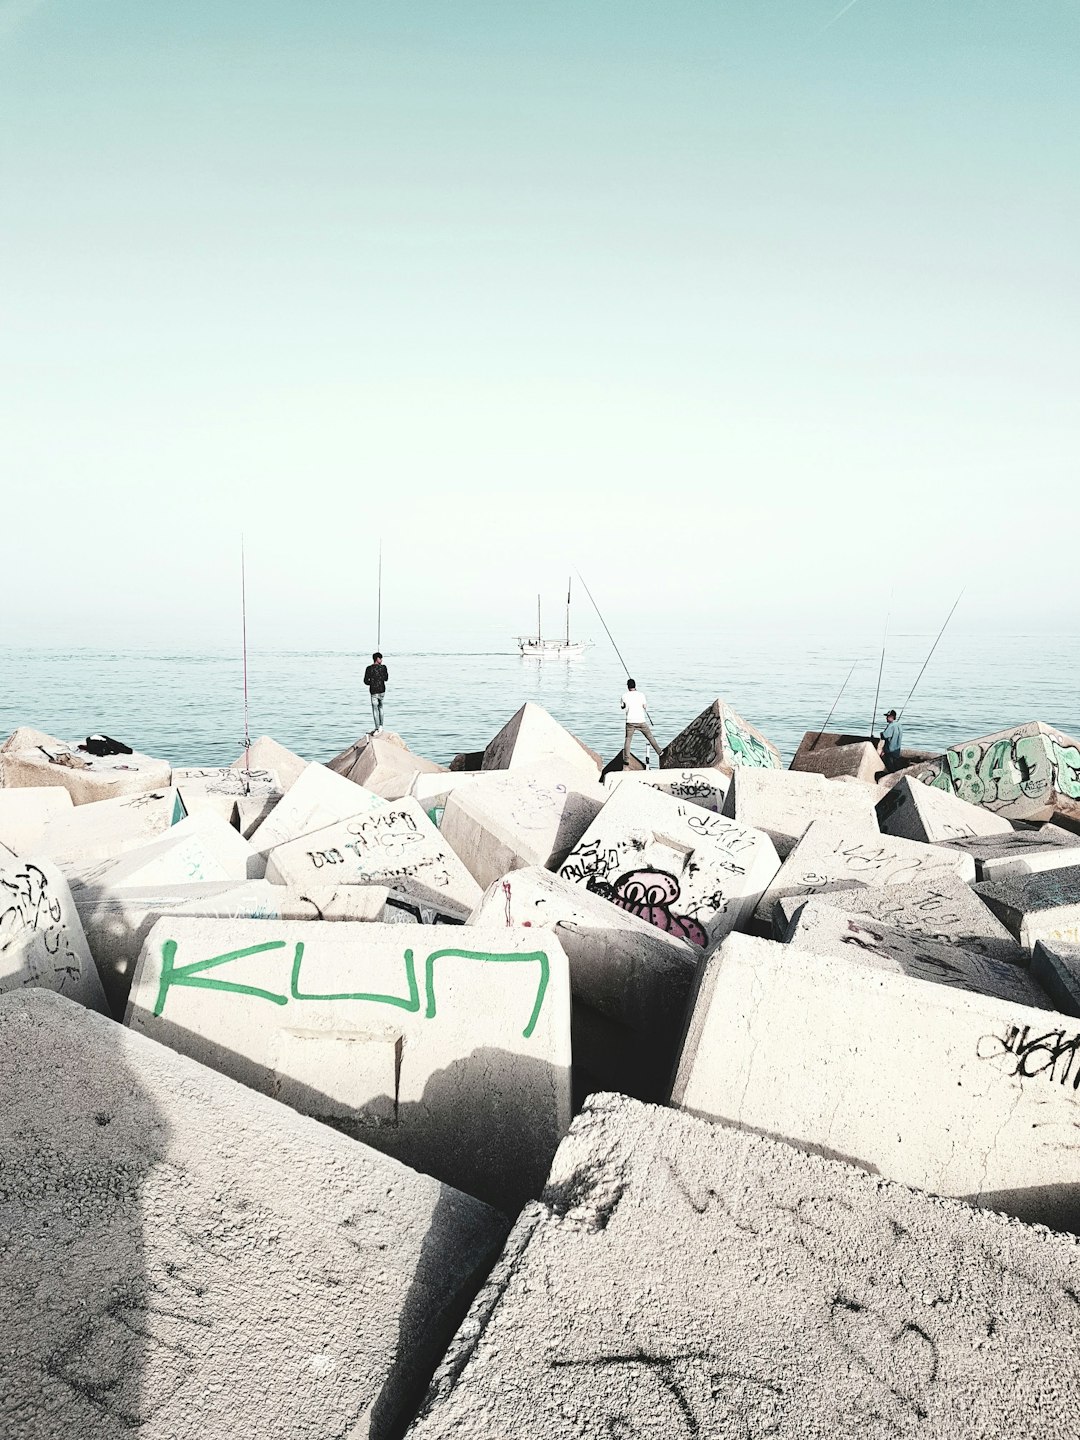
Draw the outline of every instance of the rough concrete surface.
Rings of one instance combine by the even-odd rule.
[[[777,747],[722,699],[717,698],[662,750],[659,764],[663,769],[704,768],[719,768],[729,773],[740,766],[782,768],[783,762]]]
[[[787,856],[812,822],[823,819],[841,827],[853,835],[878,833],[878,827],[871,795],[861,787],[837,785],[819,774],[746,767],[734,770],[722,814],[768,834],[781,860]]]
[[[1050,943],[1039,941],[1035,945],[1031,960],[1031,973],[1049,996],[1056,1007],[1061,1013],[1080,1016],[1080,944]]]
[[[460,927],[200,919],[172,915],[158,922],[146,940],[131,989],[126,1024],[261,1091],[510,1212],[538,1193],[551,1157],[570,1120],[570,1008],[568,964],[551,931],[503,930],[495,937]]]
[[[1026,949],[1032,949],[1037,941],[1080,943],[1080,866],[980,882],[972,888]]]
[[[175,786],[134,795],[125,795],[72,807],[50,817],[43,828],[38,853],[45,854],[66,866],[75,866],[112,857],[153,842],[186,816],[185,806]]]
[[[516,769],[524,766],[547,765],[556,768],[570,767],[587,779],[598,780],[603,763],[602,758],[556,721],[546,710],[532,702],[526,702],[489,743],[483,753],[482,770]]]
[[[915,771],[916,778],[1011,819],[1050,820],[1056,815],[1080,817],[1080,748],[1074,739],[1039,721],[1030,722],[952,747],[939,759]]]
[[[240,754],[230,767],[235,770],[262,770],[269,771],[276,775],[279,787],[284,791],[289,790],[310,763],[268,736],[262,736],[253,741],[248,749]]]
[[[744,935],[733,935],[705,964],[672,1094],[674,1105],[780,1138],[935,1194],[949,1195],[1063,1229],[1080,1230],[1080,1174],[1076,1160],[1080,1101],[1073,1083],[1080,1078],[1080,1024],[1073,1018],[869,968],[846,958],[830,959]]]
[[[882,833],[931,844],[979,836],[1010,835],[1015,833],[1007,819],[935,787],[914,781],[906,774],[881,797],[876,806],[878,824]]]
[[[825,732],[806,732],[793,758],[790,769],[795,772],[819,773],[831,779],[854,778],[872,783],[883,770],[883,762],[874,745],[864,738]]]
[[[1073,1435],[1080,1395],[1075,1355],[1080,1338],[1080,1249],[1073,1237],[1052,1235],[952,1201],[937,1200],[779,1143],[610,1095],[593,1095],[556,1156],[543,1204],[528,1207],[449,1352],[408,1440],[839,1440],[994,1440],[1016,1433],[1043,1438]]]
[[[0,1434],[18,1440],[297,1440],[304,1436],[388,1439],[399,1431],[505,1232],[499,1216],[475,1201],[56,996],[28,992],[0,998],[0,1231],[4,1239],[4,1282],[0,1289]]]
[[[0,781],[6,787],[61,786],[67,789],[76,805],[127,794],[138,794],[157,789],[168,788],[171,783],[171,768],[167,762],[137,753],[105,757],[95,757],[78,750],[75,744],[43,737],[26,748],[17,747],[21,732],[16,731],[5,746],[0,765]]]
[[[685,767],[670,769],[619,769],[604,774],[603,781],[605,787],[612,790],[625,782],[647,784],[679,800],[688,801],[714,813],[721,813],[732,778],[724,771],[707,767]]]
[[[237,882],[262,876],[264,862],[248,841],[214,811],[201,811],[172,825],[161,837],[146,844],[104,859],[63,861],[64,872],[74,885],[111,889],[221,881]]]
[[[73,810],[70,793],[62,786],[10,788],[0,786],[0,843],[17,855],[39,850],[41,837],[49,821]]]
[[[280,798],[284,790],[272,770],[253,768],[222,767],[187,767],[173,770],[173,784],[180,792],[186,813],[193,814],[204,809],[212,809],[229,823],[235,824],[238,804],[241,799],[266,801]]]
[[[85,1006],[105,1012],[107,1001],[68,885],[59,869],[44,859],[23,858],[7,860],[0,856],[0,993],[31,987],[49,989]]]

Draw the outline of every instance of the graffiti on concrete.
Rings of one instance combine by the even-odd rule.
[[[62,993],[77,987],[82,975],[82,966],[64,917],[61,899],[50,885],[48,877],[37,865],[27,862],[19,868],[0,873],[0,959],[8,949],[18,950],[18,983],[33,986],[45,985]],[[27,944],[36,937],[40,944]],[[0,976],[0,991],[5,984]]]
[[[678,880],[669,872],[652,869],[640,869],[620,875],[612,884],[590,876],[586,887],[621,908],[679,939],[685,939],[701,947],[707,945],[707,933],[698,921],[686,915],[677,915],[671,908],[678,900],[681,892]]]
[[[1076,1091],[1080,1088],[1080,1034],[1070,1034],[1062,1028],[1042,1032],[1027,1025],[1010,1025],[1004,1037],[989,1035],[980,1040],[978,1052],[982,1059],[1000,1059],[1007,1056],[1010,1076],[1026,1079],[1040,1076]]]
[[[769,746],[730,716],[724,716],[724,728],[726,739],[726,748],[731,752],[731,763],[738,766],[765,768],[780,768],[780,758]]]
[[[1041,733],[1007,736],[987,741],[974,741],[947,751],[931,784],[968,802],[997,810],[1014,805],[1020,801],[1042,802],[1053,790],[1073,800],[1080,800],[1080,749],[1074,744],[1063,744],[1053,736]]]
[[[550,966],[544,951],[496,953],[447,948],[430,951],[422,965],[424,991],[422,1001],[414,950],[406,948],[403,954],[404,995],[364,992],[314,993],[301,989],[305,942],[295,942],[288,995],[233,980],[212,978],[206,973],[251,956],[288,948],[286,940],[274,940],[209,957],[182,965],[176,965],[177,941],[163,941],[158,993],[152,1014],[162,1016],[171,989],[185,986],[260,999],[279,1006],[297,1003],[353,1001],[395,1007],[410,1013],[422,1013],[425,1019],[436,1019],[435,962],[452,958],[491,964],[537,964],[539,971],[535,1001],[522,1034],[527,1039],[533,1034],[541,1012],[549,982]]]

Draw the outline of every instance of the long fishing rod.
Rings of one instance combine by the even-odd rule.
[[[874,728],[877,720],[881,685],[891,614],[891,605],[892,601],[890,595],[890,605],[887,611],[875,697],[871,722],[869,733],[872,738],[875,732]]]
[[[242,614],[243,680],[243,711],[244,725],[245,777],[244,782],[245,794],[250,794],[250,749],[248,663],[246,613],[246,575],[244,537],[241,533],[241,568]]]
[[[950,621],[965,591],[966,585],[961,590],[953,604],[921,668],[898,716],[898,720],[902,717],[928,664]]]
[[[381,651],[381,609],[382,565],[382,542],[380,537],[379,545],[378,560],[378,585],[377,608],[377,642],[376,649]]]
[[[611,642],[628,678],[631,674],[605,620],[601,613],[591,592],[579,569],[578,575],[584,589],[598,616],[608,637]]]
[[[817,734],[810,747],[811,751],[815,749],[823,734],[827,732],[829,723],[849,680],[858,662],[856,659],[850,667],[823,725]]]

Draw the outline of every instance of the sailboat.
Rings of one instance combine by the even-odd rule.
[[[590,643],[586,641],[571,641],[570,636],[570,616],[571,582],[568,578],[565,639],[544,639],[542,635],[541,614],[541,596],[537,595],[537,631],[535,636],[519,636],[515,637],[521,655],[536,658],[576,658],[584,654]]]

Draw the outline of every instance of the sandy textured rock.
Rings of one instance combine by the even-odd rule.
[[[806,732],[794,756],[790,767],[791,771],[817,773],[833,779],[853,778],[873,783],[884,768],[883,762],[874,745],[862,737],[823,732]]]
[[[59,869],[45,859],[21,858],[9,860],[0,855],[0,994],[29,987],[51,990],[85,1006],[103,1012],[107,1009],[102,986],[68,885]]]
[[[447,798],[439,831],[480,886],[484,888],[512,870],[534,865],[555,867],[562,863],[598,814],[609,795],[594,779],[576,778],[572,768],[536,767],[511,771],[480,773],[470,785],[459,786]]]
[[[786,770],[744,768],[734,770],[722,814],[768,834],[783,861],[813,821],[827,821],[853,835],[875,834],[879,831],[870,795],[861,788],[836,785],[820,775]]]
[[[68,790],[74,805],[166,788],[171,784],[171,768],[168,763],[136,752],[128,755],[97,757],[78,751],[75,745],[45,737],[23,749],[24,732],[16,731],[5,746],[0,764],[0,780],[6,787],[61,786]]]
[[[880,835],[854,836],[844,827],[825,821],[813,821],[783,864],[758,905],[757,916],[766,925],[770,924],[773,908],[781,897],[794,894],[811,894],[834,881],[854,880],[871,887],[959,880],[966,883],[975,879],[975,866],[971,857],[952,849]]]
[[[644,786],[624,785],[615,790],[558,873],[677,937],[708,950],[747,919],[780,865],[771,841],[762,833]]]
[[[1073,1137],[1080,1120],[1080,1102],[1071,1082],[1080,1053],[1076,1019],[869,968],[848,958],[828,959],[764,940],[736,934],[707,960],[672,1095],[673,1104],[709,1118],[726,1120],[862,1166],[885,1177],[1064,1229],[1080,1228],[1080,1199]]]
[[[709,767],[644,770],[639,764],[638,768],[618,769],[604,774],[603,782],[610,791],[625,782],[646,784],[679,800],[690,802],[714,813],[721,813],[732,778],[724,771]]]
[[[1037,941],[1080,943],[1080,866],[980,882],[973,887],[976,893],[1026,949],[1032,949]]]
[[[532,702],[526,702],[488,744],[484,751],[482,770],[507,770],[540,765],[564,769],[568,766],[586,779],[598,780],[603,764],[602,757],[587,747],[553,718],[546,710]]]
[[[450,1350],[408,1440],[631,1440],[886,1440],[987,1440],[1012,1428],[1040,1438],[1072,1434],[1080,1392],[1073,1358],[1080,1335],[1080,1252],[1073,1237],[1050,1235],[950,1201],[937,1200],[774,1142],[610,1095],[593,1096],[557,1154],[543,1204],[528,1207]]]
[[[48,994],[0,997],[0,1220],[5,1244],[0,1326],[4,1371],[0,1395],[0,1432],[17,1440],[296,1440],[300,1436],[386,1437],[398,1433],[504,1233],[500,1217],[482,1205],[108,1021]]]
[[[453,926],[406,930],[396,925],[193,919],[172,915],[158,922],[143,945],[125,1023],[255,1088],[510,1212],[539,1192],[551,1157],[570,1120],[570,1003],[567,958],[551,931],[505,930],[493,938]]]
[[[878,824],[882,833],[931,844],[980,836],[1011,835],[1015,833],[1007,819],[935,787],[918,782],[905,775],[879,801],[876,808]]]
[[[1056,1008],[1064,1014],[1080,1016],[1080,944],[1069,944],[1061,942],[1048,943],[1040,941],[1035,944],[1031,960],[1031,971],[1033,976],[1048,994]]]
[[[777,747],[727,703],[718,697],[662,750],[660,761],[661,768],[718,768],[729,773],[739,766],[782,768],[783,762]]]

